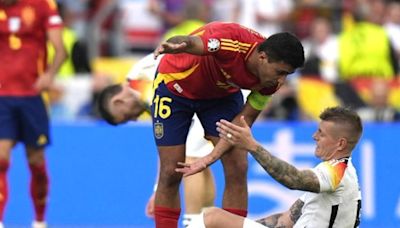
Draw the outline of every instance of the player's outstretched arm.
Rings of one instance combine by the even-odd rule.
[[[318,178],[314,172],[310,170],[300,170],[288,163],[274,156],[257,142],[253,137],[250,129],[243,116],[242,116],[238,125],[225,120],[218,121],[217,129],[220,133],[220,137],[231,144],[243,149],[248,150],[261,166],[276,180],[290,189],[305,190],[303,191],[317,192],[321,191]]]
[[[203,43],[200,37],[196,36],[174,36],[163,42],[155,49],[154,53],[154,57],[156,58],[160,55],[165,53],[168,54],[187,53],[197,55],[202,55],[204,47],[203,48]]]

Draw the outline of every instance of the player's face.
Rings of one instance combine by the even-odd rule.
[[[119,124],[124,123],[128,121],[133,121],[137,120],[140,115],[145,111],[146,107],[142,101],[139,92],[130,88],[128,84],[124,84],[122,87],[122,91],[111,99],[110,111],[113,116],[114,121]]]
[[[274,88],[274,87],[278,88],[283,85],[284,81],[285,83],[286,78],[289,74],[293,73],[294,69],[288,64],[281,61],[281,62],[272,61],[268,60],[268,57],[263,55],[260,56],[260,63],[258,66],[258,76],[260,80],[260,84],[264,87]]]
[[[339,138],[335,127],[335,123],[327,121],[321,121],[318,130],[313,134],[313,138],[316,142],[316,144],[315,155],[324,161],[332,159],[337,151],[339,150],[340,142],[340,138]]]

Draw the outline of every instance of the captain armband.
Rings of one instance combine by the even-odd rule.
[[[266,105],[270,99],[270,96],[260,94],[258,91],[253,91],[248,95],[247,100],[252,108],[253,108],[259,111],[263,110]]]

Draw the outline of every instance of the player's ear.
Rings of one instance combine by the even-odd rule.
[[[117,107],[122,106],[124,104],[124,100],[122,99],[116,99],[113,101],[113,105]]]
[[[259,54],[258,55],[259,59],[263,61],[264,60],[268,60],[268,55],[265,53],[267,52],[261,51],[257,53]]]

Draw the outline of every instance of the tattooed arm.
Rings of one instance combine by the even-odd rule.
[[[303,205],[305,204],[301,200],[297,200],[291,207],[289,210],[283,213],[276,214],[257,220],[257,222],[261,224],[270,228],[289,228],[294,226],[294,225],[300,217],[302,213],[301,213]]]
[[[226,120],[222,120],[217,123],[217,129],[220,133],[219,136],[235,146],[249,151],[261,166],[276,180],[285,186],[291,189],[301,190],[318,193],[320,189],[319,180],[313,171],[309,170],[300,170],[288,163],[274,156],[260,145],[253,137],[250,129],[242,115],[238,124],[236,125]],[[228,132],[230,135],[229,139],[227,136]]]
[[[300,170],[288,163],[274,156],[268,151],[258,144],[254,150],[249,150],[252,155],[265,170],[276,180],[285,186],[291,189],[301,190],[318,193],[320,189],[319,181],[315,173],[310,170]]]

